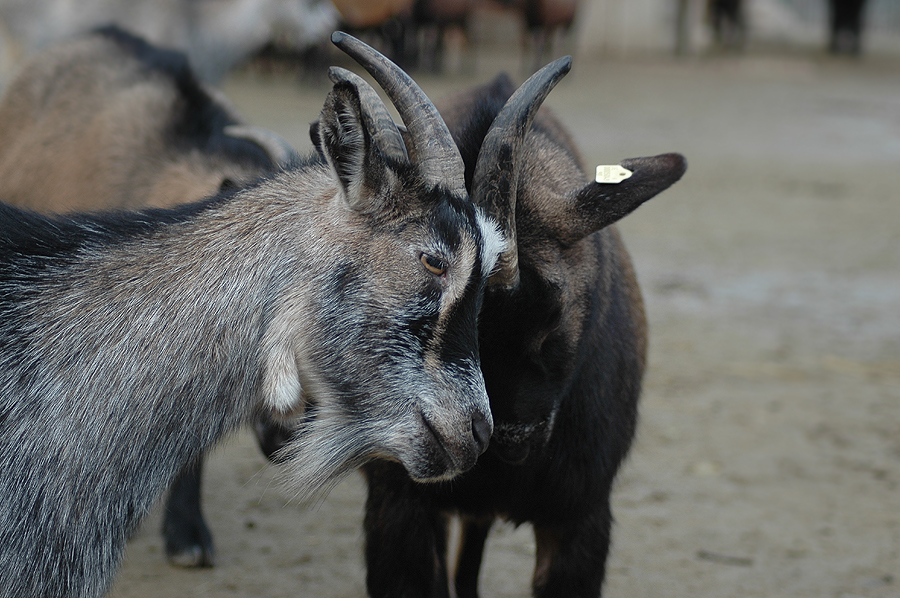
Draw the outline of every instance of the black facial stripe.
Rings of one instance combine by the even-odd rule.
[[[402,324],[402,327],[408,330],[410,335],[418,341],[418,348],[420,352],[432,342],[434,333],[439,320],[440,290],[435,286],[430,284],[431,288],[416,302],[409,304],[404,311],[408,316]]]
[[[477,354],[478,338],[476,327],[486,279],[482,276],[482,249],[484,242],[482,232],[476,217],[476,207],[466,199],[451,195],[445,195],[446,209],[441,211],[442,223],[451,229],[445,234],[445,229],[436,227],[435,232],[445,241],[452,234],[452,243],[447,244],[455,251],[460,250],[463,244],[464,236],[470,236],[475,250],[473,263],[463,293],[450,307],[440,328],[441,339],[428,339],[429,345],[440,344],[439,360],[445,364],[457,364],[463,367],[471,362]]]
[[[446,249],[452,253],[457,252],[462,244],[462,237],[459,230],[467,224],[448,204],[444,203],[441,207],[434,215],[431,222],[431,227],[435,235]]]
[[[461,359],[471,359],[476,353],[478,345],[478,335],[477,326],[481,309],[486,281],[481,274],[481,260],[478,256],[463,294],[452,306],[447,318],[447,323],[441,355],[442,361],[450,363],[457,362]]]
[[[430,224],[432,229],[450,251],[457,251],[463,242],[465,233],[469,235],[475,240],[477,247],[482,243],[481,234],[476,217],[476,209],[467,197],[462,197],[449,193],[438,187],[435,187],[428,191],[423,199],[427,203],[437,207],[432,213]]]

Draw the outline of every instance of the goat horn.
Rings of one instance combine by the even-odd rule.
[[[460,154],[444,121],[431,101],[409,75],[384,56],[363,42],[345,33],[337,31],[332,34],[332,42],[367,70],[386,93],[397,110],[409,133],[411,142],[410,154],[416,159],[419,172],[426,181],[434,185],[439,184],[453,193],[466,195],[464,179],[465,168]]]
[[[546,97],[554,87],[571,69],[571,56],[566,56],[547,65],[533,75],[513,93],[493,122],[485,138],[477,159],[472,186],[472,201],[499,222],[508,245],[499,260],[497,269],[488,281],[490,285],[512,288],[518,285],[519,274],[515,219],[516,197],[519,174],[521,168],[520,159],[521,148],[537,111]]]
[[[283,138],[277,134],[261,127],[246,125],[229,125],[224,128],[224,133],[228,136],[249,141],[259,146],[276,166],[285,166],[299,158],[298,152]]]
[[[348,82],[357,88],[366,127],[373,135],[374,143],[384,155],[405,163],[409,162],[406,147],[398,130],[386,107],[374,89],[364,80],[354,73],[339,67],[331,67],[328,72],[329,77],[333,83]]]

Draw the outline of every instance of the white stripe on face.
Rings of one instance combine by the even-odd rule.
[[[481,231],[482,241],[481,253],[482,273],[483,277],[488,277],[495,267],[500,255],[507,247],[507,243],[502,233],[498,224],[484,213],[479,207],[476,211],[476,220]]]

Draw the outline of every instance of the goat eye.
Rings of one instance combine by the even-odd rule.
[[[445,262],[439,258],[423,253],[420,258],[422,263],[428,271],[438,276],[442,275],[446,272],[447,266]]]

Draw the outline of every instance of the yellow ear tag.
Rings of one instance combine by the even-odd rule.
[[[619,165],[598,165],[596,168],[596,176],[595,181],[598,183],[617,184],[632,176],[633,172]]]

